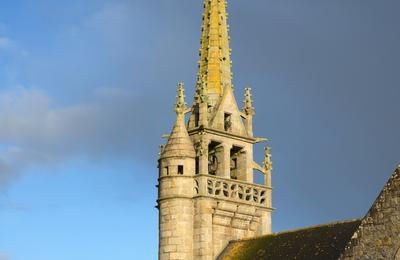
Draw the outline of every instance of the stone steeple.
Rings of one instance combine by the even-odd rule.
[[[265,152],[264,167],[257,164],[253,158],[253,145],[266,139],[253,137],[253,123],[254,109],[249,87],[245,92],[245,101],[243,109],[239,109],[233,90],[226,6],[226,0],[204,0],[203,23],[198,77],[193,105],[188,109],[184,100],[183,83],[178,86],[178,101],[175,108],[177,119],[166,145],[162,147],[158,164],[159,170],[159,189],[158,204],[160,221],[159,226],[159,259],[215,259],[230,240],[240,239],[257,235],[269,234],[271,230],[272,195],[271,180],[272,163],[269,147]],[[263,184],[254,183],[254,169],[266,175]],[[189,123],[185,126],[185,114],[189,114]]]
[[[216,103],[223,92],[224,87],[232,85],[231,60],[231,51],[229,45],[229,27],[227,23],[228,15],[226,11],[227,2],[224,0],[205,0],[204,5],[203,22],[202,29],[200,54],[198,79],[206,81],[208,85],[207,90],[208,99],[212,106]]]

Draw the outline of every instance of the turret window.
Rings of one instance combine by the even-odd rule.
[[[195,162],[195,174],[199,174],[200,172],[200,166],[199,163],[200,165],[200,161],[199,157],[196,157]]]
[[[184,166],[182,165],[178,165],[178,175],[183,175],[184,173]]]

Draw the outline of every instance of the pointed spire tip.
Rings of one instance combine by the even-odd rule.
[[[178,114],[183,114],[186,109],[187,102],[186,104],[185,100],[184,89],[184,84],[183,82],[179,82],[178,84],[177,93],[178,93],[176,97],[177,98],[177,102],[175,105],[175,112]]]

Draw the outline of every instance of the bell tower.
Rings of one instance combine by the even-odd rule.
[[[159,163],[158,207],[159,211],[159,259],[215,259],[231,240],[246,238],[271,233],[271,213],[273,209],[271,199],[271,177],[272,165],[270,147],[265,147],[265,159],[262,167],[253,160],[253,145],[267,140],[253,136],[253,119],[255,112],[250,88],[245,88],[244,104],[240,110],[235,99],[232,81],[230,50],[226,6],[226,0],[204,0],[204,8],[198,76],[193,104],[189,109],[185,105],[183,83],[178,84],[177,103],[175,109],[177,116],[176,122],[166,145],[161,147]],[[255,184],[253,178],[254,169],[264,174],[264,184]],[[185,125],[185,114],[189,114],[189,121]]]

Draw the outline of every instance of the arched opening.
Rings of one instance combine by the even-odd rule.
[[[241,150],[242,152],[242,147],[233,146],[230,151],[230,178],[235,180],[239,179],[240,175],[240,171],[244,168],[241,161],[242,159],[241,155],[242,157]]]
[[[208,149],[208,173],[211,175],[216,175],[217,173],[219,161],[217,155],[217,147],[220,143],[212,141],[213,142],[210,142]]]
[[[224,113],[224,130],[230,132],[231,130],[232,124],[231,120],[232,122],[231,114],[229,113]]]

